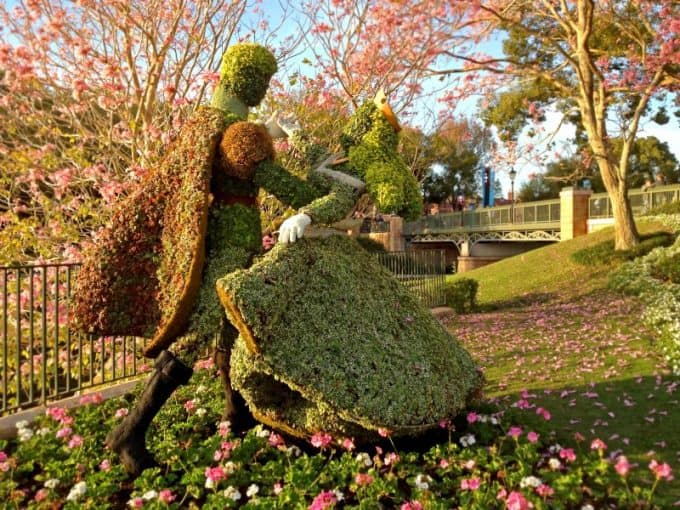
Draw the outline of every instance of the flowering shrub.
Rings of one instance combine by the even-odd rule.
[[[680,256],[680,237],[669,248],[657,248],[645,256],[624,264],[610,275],[610,287],[629,294],[640,296],[646,304],[646,308],[643,314],[643,321],[659,332],[658,340],[659,346],[664,357],[674,374],[680,374],[680,285],[671,281],[663,282],[655,277],[660,273],[658,266],[663,265],[668,261]]]
[[[210,364],[197,368],[195,385],[181,388],[159,415],[149,435],[149,446],[163,467],[146,470],[135,482],[128,481],[122,467],[103,445],[105,433],[126,414],[130,396],[104,401],[93,397],[77,410],[52,408],[33,424],[21,423],[18,440],[0,442],[0,497],[11,508],[51,508],[61,505],[66,509],[93,508],[229,508],[326,509],[343,507],[421,509],[476,508],[500,509],[593,508],[661,508],[655,497],[656,487],[673,479],[671,466],[652,459],[647,466],[635,466],[622,454],[607,455],[607,445],[599,438],[584,447],[566,448],[550,440],[549,430],[531,430],[521,424],[507,423],[496,409],[477,409],[451,423],[442,421],[437,441],[433,440],[421,453],[402,448],[387,437],[381,445],[358,449],[350,438],[332,437],[322,432],[297,444],[259,425],[241,435],[233,433],[228,422],[220,422],[221,388]],[[649,487],[632,486],[629,478],[634,470],[648,471],[654,480]]]

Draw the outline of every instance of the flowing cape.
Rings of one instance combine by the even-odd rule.
[[[217,281],[218,294],[230,320],[241,332],[232,353],[231,378],[233,386],[241,393],[257,419],[279,430],[302,437],[321,430],[368,440],[375,439],[378,428],[386,428],[396,435],[416,434],[438,426],[439,421],[457,415],[481,389],[482,378],[470,355],[400,283],[354,240],[343,236],[333,236],[323,239],[303,239],[293,244],[279,244],[250,268],[232,273]]]
[[[200,284],[205,255],[205,246],[212,168],[219,140],[228,122],[221,111],[205,107],[197,110],[182,128],[177,139],[161,161],[132,193],[117,202],[110,222],[97,234],[93,243],[84,250],[84,260],[76,281],[71,315],[78,330],[99,335],[129,335],[149,338],[143,354],[153,358],[163,349],[168,347],[185,326],[192,309]]]

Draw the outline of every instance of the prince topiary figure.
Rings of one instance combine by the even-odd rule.
[[[85,251],[83,266],[79,274],[72,313],[77,326],[85,332],[106,335],[131,335],[149,338],[143,354],[155,358],[154,369],[134,410],[107,436],[106,445],[118,453],[127,471],[135,477],[155,462],[145,447],[145,436],[150,423],[174,390],[190,380],[193,362],[212,344],[216,345],[215,360],[224,382],[226,418],[234,415],[236,407],[229,379],[229,358],[238,331],[228,321],[214,289],[216,280],[231,272],[249,266],[254,256],[260,252],[262,235],[256,197],[261,187],[294,208],[304,208],[281,225],[279,241],[294,242],[310,223],[331,223],[342,218],[356,202],[355,190],[348,184],[317,177],[313,185],[290,174],[275,162],[271,137],[264,126],[245,121],[250,107],[259,105],[277,68],[275,57],[264,47],[254,44],[241,44],[229,48],[223,57],[219,83],[209,107],[200,107],[184,125],[178,137],[159,164],[132,194],[118,202],[110,222]],[[166,349],[173,345],[175,355]]]

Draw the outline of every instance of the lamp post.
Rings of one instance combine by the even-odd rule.
[[[514,207],[515,201],[514,187],[514,183],[517,173],[514,168],[511,168],[510,173],[509,171],[509,176],[511,183],[511,223],[514,223],[515,221]]]

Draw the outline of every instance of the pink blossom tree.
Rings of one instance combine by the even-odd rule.
[[[294,43],[292,37],[279,42],[273,37],[278,27],[269,27],[260,2],[248,0],[170,0],[108,1],[22,0],[0,8],[0,164],[3,170],[0,183],[0,261],[77,256],[76,245],[85,233],[97,228],[105,218],[106,205],[123,192],[126,184],[142,177],[162,146],[168,143],[188,113],[200,103],[218,77],[219,59],[229,44],[248,38],[279,45],[273,50],[284,56]]]
[[[354,103],[381,87],[398,98],[395,109],[400,110],[421,95],[436,92],[436,87],[424,87],[424,78],[451,79],[443,99],[453,106],[471,94],[486,94],[490,97],[506,86],[520,92],[533,91],[520,102],[521,116],[526,122],[539,121],[547,106],[560,105],[585,133],[590,151],[598,167],[612,202],[616,228],[616,249],[627,249],[639,241],[627,196],[629,156],[642,121],[652,116],[655,104],[667,104],[679,88],[680,50],[680,5],[672,0],[518,0],[486,0],[443,2],[428,1],[406,2],[351,0],[328,0],[306,10],[310,25],[309,37],[323,78]],[[484,54],[479,44],[494,39],[505,40],[503,56]],[[512,137],[507,140],[505,154],[511,159],[519,147]],[[613,137],[621,137],[624,146],[618,156],[610,143]]]

